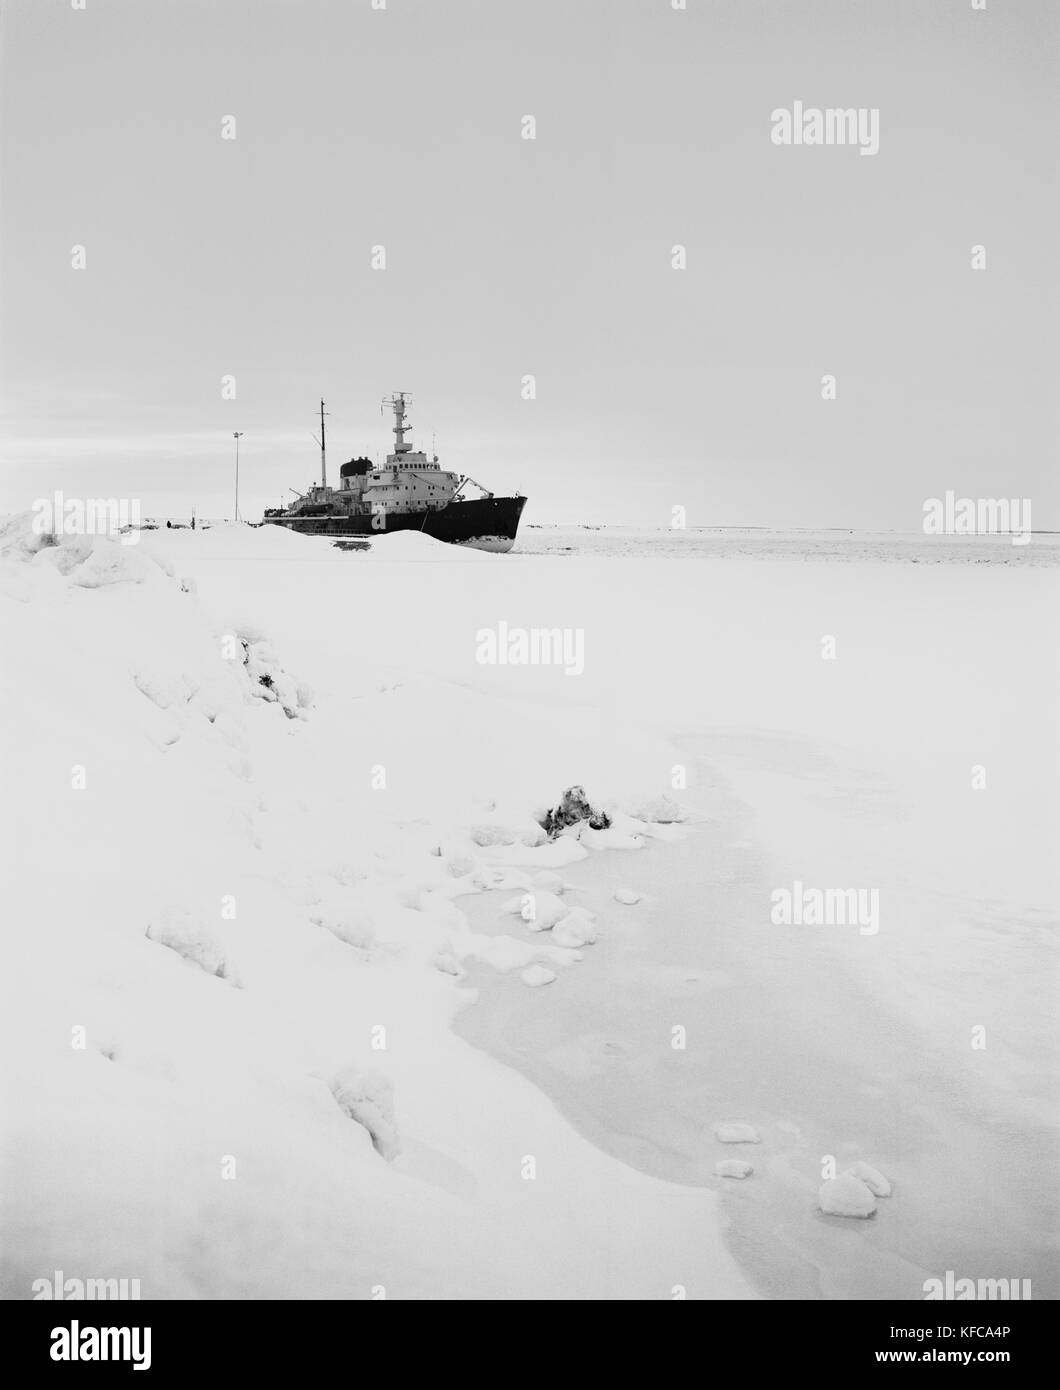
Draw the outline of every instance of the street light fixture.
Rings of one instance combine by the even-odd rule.
[[[238,492],[239,486],[239,441],[244,433],[237,431],[232,433],[236,443],[235,478],[235,508],[234,521],[239,522]]]

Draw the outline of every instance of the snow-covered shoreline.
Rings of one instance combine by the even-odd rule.
[[[613,916],[639,907],[610,906],[584,961],[513,919],[476,930],[500,877],[562,866],[582,845],[538,845],[534,814],[575,781],[621,814],[665,793],[717,817],[730,841],[742,839],[694,768],[716,766],[752,815],[755,837],[806,882],[874,882],[903,894],[901,922],[885,917],[878,941],[898,955],[867,980],[882,1007],[941,1021],[930,1045],[953,1067],[972,1024],[989,1026],[986,1094],[1008,1085],[1042,1106],[1053,1064],[1042,1026],[1056,885],[1047,854],[1056,815],[1031,826],[1020,813],[1050,734],[1055,672],[1036,637],[1056,596],[1057,577],[1049,568],[843,565],[840,588],[830,565],[621,558],[480,555],[401,535],[358,555],[268,528],[146,533],[135,546],[78,541],[34,555],[9,544],[2,563],[6,640],[20,687],[5,720],[15,792],[7,809],[19,855],[5,1021],[18,1068],[5,1089],[3,1292],[19,1298],[46,1272],[141,1278],[145,1297],[338,1297],[633,1298],[777,1296],[789,1255],[744,1274],[726,1242],[718,1195],[640,1172],[589,1142],[528,1079],[468,1046],[451,1026],[484,962],[543,1009],[573,982],[590,996]],[[584,670],[572,679],[560,665],[480,665],[475,634],[498,626],[584,632]],[[517,972],[538,958],[558,971],[548,989],[526,990]],[[1006,1201],[1032,1218],[1046,1197],[1015,1184]],[[591,880],[614,855],[601,849],[569,870]],[[703,1113],[704,1152],[717,1159],[710,1125],[747,1115]],[[1002,718],[1019,690],[1036,691],[1017,723]],[[969,790],[969,767],[988,764],[989,795]],[[821,636],[836,637],[837,660],[822,660]],[[999,1001],[992,983],[1016,961]],[[909,999],[893,998],[898,964]],[[916,932],[939,921],[935,946]],[[684,848],[655,843],[653,860]]]

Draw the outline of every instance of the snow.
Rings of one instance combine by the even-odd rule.
[[[528,928],[533,931],[546,931],[551,928],[568,913],[569,909],[562,899],[553,893],[545,891],[530,891],[508,900],[501,909],[506,913],[519,916]]]
[[[553,941],[559,945],[576,949],[587,944],[595,944],[597,936],[594,914],[583,908],[576,908],[569,911],[553,926],[551,934]]]
[[[595,747],[588,707],[529,752],[520,703],[489,688],[496,672],[475,667],[471,608],[484,597],[477,568],[506,562],[413,537],[368,555],[345,554],[277,530],[227,526],[143,535],[134,547],[99,539],[39,549],[14,522],[0,558],[6,668],[18,672],[19,695],[3,684],[5,826],[18,848],[2,1014],[12,1066],[3,1082],[5,1180],[0,1198],[0,1289],[23,1298],[42,1269],[133,1272],[149,1298],[369,1297],[379,1284],[394,1298],[669,1298],[676,1282],[698,1298],[754,1296],[726,1247],[714,1197],[643,1175],[585,1140],[533,1084],[457,1037],[451,1021],[470,1000],[468,969],[562,981],[581,968],[580,953],[511,924],[476,930],[460,909],[507,872],[470,832],[478,824],[509,826],[528,875],[552,873],[588,854],[578,843],[542,844],[533,816],[569,782],[569,765],[615,766],[619,743]],[[424,617],[425,651],[410,650],[408,614]],[[562,901],[543,878],[528,891]],[[394,608],[384,622],[378,599],[385,588]],[[647,758],[637,775],[659,781]]]
[[[844,1217],[863,1219],[873,1216],[876,1210],[876,1200],[869,1186],[859,1178],[849,1174],[844,1174],[826,1181],[819,1188],[818,1200],[821,1211],[826,1214]]]
[[[331,1090],[340,1110],[367,1130],[373,1147],[380,1156],[388,1161],[395,1159],[402,1149],[395,1120],[393,1086],[387,1077],[377,1072],[364,1072],[353,1066],[340,1070],[331,1082]]]
[[[209,923],[196,919],[189,912],[179,913],[164,908],[159,918],[148,925],[146,934],[149,939],[176,952],[179,956],[211,975],[233,982],[234,972],[219,937]]]
[[[1056,671],[1039,640],[1060,594],[1046,546],[964,549],[947,564],[921,539],[898,564],[881,539],[822,562],[832,543],[702,545],[667,536],[664,559],[638,551],[639,538],[565,554],[484,555],[402,532],[354,554],[274,528],[220,526],[41,548],[16,518],[0,531],[4,664],[20,687],[1,686],[8,839],[17,846],[2,1016],[13,1066],[0,1096],[8,1130],[0,1208],[0,1290],[24,1298],[40,1270],[129,1271],[150,1297],[368,1297],[379,1283],[398,1298],[654,1298],[682,1283],[693,1297],[920,1297],[923,1278],[945,1268],[1019,1269],[1047,1297],[1054,1263],[1042,1233],[1041,1194],[1052,1191],[1047,1125],[1057,1069],[1047,998],[1055,974],[1056,794],[1042,794],[1044,751],[1055,746]],[[880,933],[771,926],[768,894],[792,881],[881,887]],[[477,665],[474,633],[503,619],[516,626],[585,628],[585,671]],[[835,1156],[843,1191],[870,1192],[863,1153],[895,1183],[886,1221],[840,1223],[814,1217],[823,1156]],[[614,817],[612,829],[541,840],[537,816],[575,782]],[[765,1135],[754,1183],[714,1183],[716,1115]],[[527,893],[563,904],[551,931],[534,932],[502,903]],[[598,944],[566,947],[555,927],[594,913]],[[972,764],[987,766],[988,791],[970,789]],[[837,635],[837,660],[821,660],[820,637]],[[553,976],[549,989],[524,987],[525,971]],[[615,895],[635,878],[637,914]]]
[[[560,874],[547,870],[540,870],[533,877],[533,886],[536,890],[561,895],[565,889],[565,884]]]

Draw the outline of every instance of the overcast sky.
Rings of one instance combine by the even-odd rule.
[[[686,506],[690,525],[842,526],[916,531],[928,496],[1031,497],[1036,528],[1060,527],[1056,474],[1058,5],[1043,0],[887,0],[689,0],[683,13],[664,0],[392,0],[380,12],[367,0],[84,0],[5,0],[0,18],[3,450],[0,510],[21,509],[61,487],[70,495],[140,497],[147,512],[231,512],[233,429],[242,430],[241,511],[251,517],[315,474],[314,411],[322,394],[331,412],[331,462],[389,447],[378,400],[396,388],[413,392],[415,441],[498,492],[522,489],[531,499],[526,519],[669,523],[673,505]],[[771,112],[800,100],[807,107],[879,108],[879,148],[774,145]],[[836,375],[836,400],[821,400],[823,375]],[[687,247],[687,270],[671,268],[673,245]],[[972,246],[986,246],[986,270],[971,269]],[[370,268],[374,245],[386,246],[387,269]],[[521,139],[523,116],[535,116],[537,140]],[[520,397],[525,374],[536,376],[537,399]],[[236,377],[236,400],[221,399],[224,375]],[[236,139],[222,140],[223,117],[235,116]],[[73,246],[85,246],[85,269],[71,268]]]

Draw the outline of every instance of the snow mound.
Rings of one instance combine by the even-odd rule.
[[[723,1122],[714,1126],[714,1136],[719,1142],[728,1144],[739,1143],[760,1143],[760,1138],[754,1127],[749,1124],[738,1122]]]
[[[84,588],[97,588],[117,584],[138,584],[163,577],[164,569],[157,559],[106,535],[47,533],[35,529],[33,513],[22,513],[7,518],[0,528],[0,558],[34,564],[35,569],[50,568],[73,585]]]
[[[862,1181],[876,1197],[890,1197],[892,1190],[891,1185],[887,1178],[874,1167],[863,1161],[858,1161],[845,1171],[844,1176],[851,1176]]]
[[[673,824],[683,822],[687,817],[680,805],[670,795],[664,794],[657,797],[644,799],[640,801],[629,803],[624,808],[630,816],[637,820],[650,823]]]
[[[737,1179],[744,1179],[751,1175],[754,1171],[751,1164],[743,1160],[725,1159],[716,1162],[714,1166],[715,1176]]]
[[[565,890],[566,885],[560,875],[549,870],[540,870],[533,877],[533,885],[535,889],[555,894],[562,894]]]
[[[376,562],[398,561],[403,563],[414,562],[442,564],[479,563],[495,563],[498,557],[494,554],[440,541],[417,531],[402,531],[373,533],[370,550],[363,557]]]
[[[399,1155],[401,1149],[400,1140],[394,1117],[393,1087],[389,1079],[377,1072],[361,1070],[353,1065],[337,1072],[330,1083],[331,1092],[342,1111],[368,1131],[373,1146],[384,1159],[391,1161]]]
[[[133,550],[111,542],[94,545],[90,554],[70,571],[71,583],[84,588],[98,588],[118,584],[140,584],[158,575],[159,567],[149,559]],[[74,540],[84,540],[82,536]]]
[[[520,977],[525,984],[531,987],[540,987],[551,983],[556,980],[557,976],[555,972],[541,965],[532,965],[521,972]]]
[[[586,944],[594,944],[597,938],[593,914],[582,908],[571,909],[552,929],[552,939],[560,946],[577,949]]]
[[[141,668],[134,668],[132,673],[134,682],[138,689],[160,709],[184,706],[197,694],[197,686],[183,673],[154,671]]]
[[[516,835],[509,827],[484,824],[471,827],[471,837],[476,846],[483,847],[498,845],[511,845],[515,843]]]
[[[876,1200],[868,1185],[859,1178],[848,1173],[824,1182],[819,1189],[818,1202],[821,1211],[826,1214],[862,1219],[872,1217],[876,1210]]]
[[[559,836],[554,841],[537,844],[519,844],[487,846],[483,857],[507,866],[540,867],[554,869],[561,868],[588,857],[588,851],[579,844],[577,839],[570,836]]]
[[[532,822],[513,827],[509,825],[485,823],[473,826],[470,832],[472,841],[481,848],[496,846],[506,847],[518,844],[530,848],[543,844],[547,838],[540,826]]]
[[[268,642],[251,640],[240,634],[240,641],[243,653],[243,666],[249,681],[251,694],[259,699],[279,704],[287,718],[304,720],[307,716],[306,709],[312,703],[313,693],[310,687],[299,683],[282,668]]]

